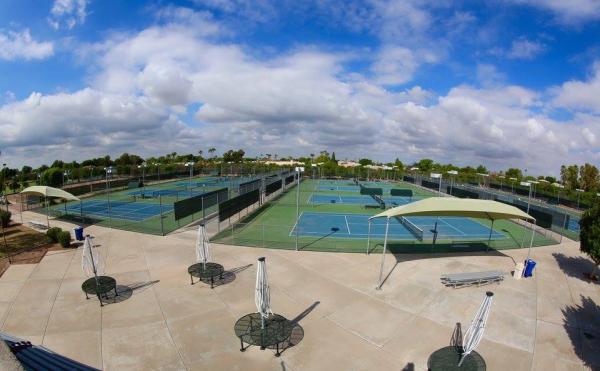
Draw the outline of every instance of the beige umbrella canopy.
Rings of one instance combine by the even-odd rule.
[[[69,201],[80,201],[79,198],[63,190],[56,188],[45,186],[32,186],[27,188],[20,192],[22,194],[30,194],[44,197],[46,202],[47,210],[47,223],[49,228],[49,206],[47,200],[49,198],[56,198],[63,199]]]
[[[369,218],[368,236],[367,243],[367,253],[369,253],[370,245],[370,235],[372,218],[386,218],[387,221],[383,249],[378,288],[381,288],[382,280],[383,267],[387,244],[388,236],[388,230],[390,218],[410,216],[448,216],[487,219],[492,221],[490,229],[490,239],[494,220],[507,219],[516,219],[527,220],[535,223],[535,219],[532,216],[513,206],[496,201],[489,200],[467,199],[444,197],[432,197],[386,210]],[[535,230],[535,224],[534,224],[532,230],[532,235],[529,249],[528,258],[531,252]]]

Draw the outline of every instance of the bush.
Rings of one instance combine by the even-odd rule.
[[[62,229],[58,227],[52,227],[47,230],[46,234],[54,243],[59,242],[59,234],[62,233]]]
[[[8,225],[10,224],[11,214],[12,216],[11,212],[3,210],[0,210],[0,222],[3,227],[8,227]]]
[[[589,273],[591,278],[597,278],[597,267],[600,263],[600,204],[598,201],[594,206],[586,211],[580,220],[580,250],[588,255],[592,259],[595,264],[594,271]]]
[[[70,247],[71,235],[68,231],[60,231],[62,232],[58,233],[58,240],[59,242],[62,247]]]

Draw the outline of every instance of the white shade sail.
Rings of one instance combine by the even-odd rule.
[[[255,302],[258,312],[261,316],[263,320],[262,322],[264,328],[264,319],[273,313],[270,304],[270,291],[268,282],[268,278],[266,268],[265,258],[261,256],[258,260],[256,283],[255,292]]]
[[[57,188],[45,186],[32,186],[27,188],[20,192],[22,194],[32,194],[45,197],[52,198],[58,198],[70,201],[80,201],[79,198],[63,190]]]

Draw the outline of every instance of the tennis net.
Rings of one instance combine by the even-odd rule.
[[[402,216],[398,217],[396,217],[399,221],[402,224],[412,233],[421,241],[423,241],[424,235],[424,231],[406,218]]]
[[[381,196],[373,194],[371,194],[371,197],[380,205],[381,209],[385,209],[386,207],[386,206],[385,202]]]

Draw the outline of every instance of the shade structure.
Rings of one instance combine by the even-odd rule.
[[[265,318],[273,314],[270,304],[270,291],[268,282],[268,278],[266,268],[265,257],[258,258],[257,272],[255,292],[255,302],[258,312],[261,316],[261,325],[264,330]]]
[[[499,202],[490,200],[468,199],[463,199],[446,197],[444,198],[430,198],[424,199],[411,203],[386,210],[371,217],[370,219],[383,217],[410,216],[451,216],[477,218],[494,220],[505,219],[519,219],[535,221],[535,218],[515,207]]]
[[[432,197],[386,210],[369,218],[369,222],[367,244],[367,254],[369,253],[370,247],[370,233],[372,220],[376,218],[386,218],[386,225],[383,250],[378,284],[377,288],[380,289],[382,285],[383,271],[385,255],[387,247],[389,224],[390,219],[394,217],[417,216],[440,216],[463,217],[484,219],[488,219],[492,221],[490,229],[490,241],[493,228],[493,221],[503,219],[518,219],[530,221],[533,225],[530,245],[527,260],[530,256],[535,232],[535,218],[515,207],[497,201],[487,200]]]
[[[463,350],[458,366],[460,366],[464,360],[478,345],[482,339],[492,304],[493,297],[493,293],[488,291],[484,299],[475,316],[468,329],[465,333],[463,339]]]
[[[104,273],[104,262],[100,258],[97,249],[93,247],[90,236],[89,235],[85,237],[83,246],[82,257],[82,269],[86,276],[91,278],[92,277],[96,278]]]
[[[31,194],[41,196],[45,198],[47,212],[47,224],[49,228],[49,211],[48,198],[56,198],[63,199],[69,201],[80,201],[79,198],[63,190],[57,188],[45,186],[32,186],[27,188],[20,192],[22,194]]]
[[[203,263],[203,267],[205,267],[206,263],[211,261],[210,248],[209,240],[206,232],[206,228],[204,224],[200,224],[198,228],[197,236],[196,249],[196,256],[197,262]]]

